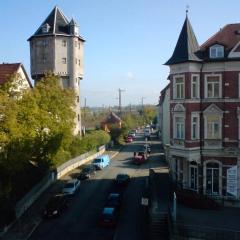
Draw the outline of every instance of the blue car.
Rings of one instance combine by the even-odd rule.
[[[102,169],[108,166],[109,166],[110,162],[110,159],[108,155],[103,155],[101,156],[100,156],[95,159],[94,160],[92,163],[93,166],[97,169]]]

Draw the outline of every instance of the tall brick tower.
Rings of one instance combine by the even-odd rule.
[[[60,10],[58,7],[54,7],[54,8],[49,15],[43,22],[37,30],[28,40],[30,43],[31,71],[31,75],[35,82],[43,76],[47,72],[51,72],[60,77],[61,85],[65,88],[71,87],[75,90],[76,96],[76,106],[74,110],[76,112],[74,135],[81,134],[81,125],[80,102],[80,81],[83,77],[83,55],[84,39],[79,34],[79,28],[77,23],[73,19],[69,21]]]

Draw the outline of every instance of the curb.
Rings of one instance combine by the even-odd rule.
[[[40,219],[40,220],[36,222],[36,224],[29,233],[25,239],[26,240],[28,240],[37,228],[40,224],[42,221],[42,219]]]

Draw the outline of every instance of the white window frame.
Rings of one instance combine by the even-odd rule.
[[[174,114],[174,139],[181,139],[181,140],[185,139],[185,118],[183,114]],[[177,134],[177,125],[176,118],[181,118],[183,119],[182,123],[182,127],[181,127],[183,132],[183,136],[178,137]]]
[[[67,46],[67,41],[66,40],[62,40],[62,46],[65,47]]]
[[[197,140],[201,137],[198,136],[200,135],[199,132],[200,128],[199,127],[200,122],[199,119],[199,113],[192,113],[191,116],[191,139],[193,140]],[[197,118],[196,127],[196,136],[194,139],[193,132],[193,124],[194,126],[193,118]]]
[[[194,165],[190,163],[189,168],[189,188],[193,190],[193,191],[197,191],[198,193],[198,184],[199,186],[198,179],[199,172],[198,169],[198,165],[196,165],[198,164]],[[196,189],[192,188],[191,187],[191,168],[197,169],[196,170],[196,176],[197,174],[196,178],[197,176],[196,183]]]
[[[184,99],[185,97],[185,79],[184,75],[175,75],[173,78],[173,91],[174,99]],[[183,88],[183,96],[177,97],[177,87],[176,80],[180,78],[182,78],[183,84],[182,82]]]
[[[204,137],[206,140],[210,139],[214,139],[213,140],[215,139],[218,140],[222,139],[222,116],[218,114],[211,114],[213,115],[208,115],[204,116]],[[210,116],[216,116],[218,117],[218,121],[217,121],[219,128],[219,136],[217,138],[211,137],[209,139],[208,134],[208,117]],[[213,123],[212,127],[214,128],[214,123],[217,123],[215,122],[210,122]]]
[[[209,57],[213,59],[219,58],[223,58],[224,56],[224,47],[222,45],[216,44],[212,46],[209,48]]]
[[[194,99],[199,98],[199,97],[200,93],[199,95],[200,86],[199,82],[201,81],[199,81],[200,77],[199,74],[192,74],[191,79],[191,98],[196,98]],[[193,83],[194,85],[193,81],[195,77],[197,78],[196,81],[196,96],[193,96]]]
[[[222,97],[222,75],[220,74],[206,74],[205,77],[205,87],[204,85],[205,93],[205,98],[211,99],[215,99],[213,98],[217,99]],[[211,77],[218,77],[219,79],[219,88],[218,97],[208,97],[208,78]],[[214,92],[214,87],[213,90]]]

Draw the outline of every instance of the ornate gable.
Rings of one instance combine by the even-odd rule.
[[[173,111],[176,112],[185,112],[186,111],[184,106],[181,104],[176,104]]]
[[[223,111],[216,105],[214,104],[212,104],[208,106],[203,112],[205,114],[212,115],[214,114],[219,115],[223,115]]]

